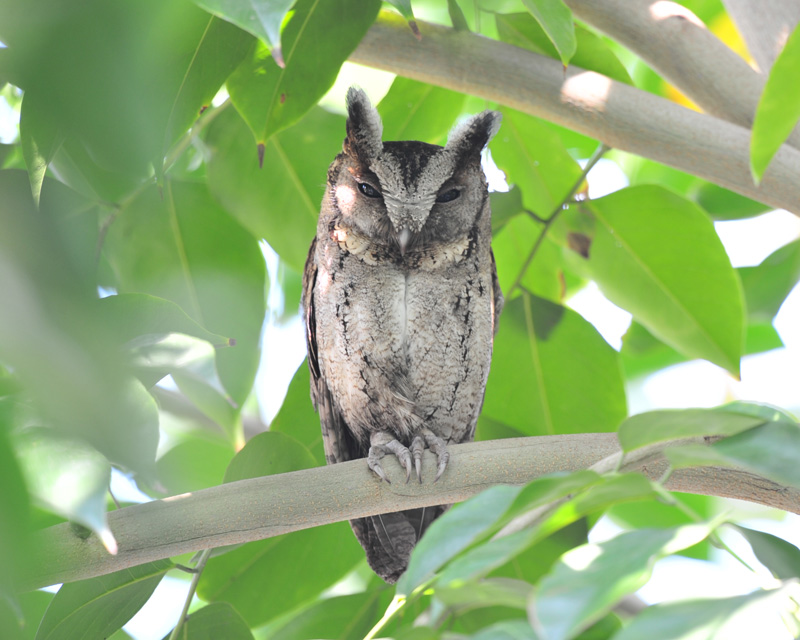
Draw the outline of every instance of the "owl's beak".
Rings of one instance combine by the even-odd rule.
[[[401,255],[402,256],[404,255],[411,238],[411,231],[407,228],[403,228],[397,235],[397,240],[399,247]]]

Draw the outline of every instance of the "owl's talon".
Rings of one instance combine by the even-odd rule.
[[[434,483],[438,482],[444,471],[449,461],[450,453],[445,449],[438,457],[437,472],[435,478]]]
[[[442,475],[449,461],[450,455],[447,450],[445,441],[428,429],[424,429],[423,435],[429,448],[437,457],[437,472],[433,483],[437,482]]]
[[[419,436],[416,436],[413,441],[409,449],[413,458],[417,477],[420,484],[422,483],[421,472],[421,461],[425,446],[425,442],[423,438]]]
[[[371,444],[367,458],[368,462],[368,467],[382,479],[391,484],[382,467],[380,461],[385,455],[392,454],[396,456],[400,465],[406,471],[406,483],[409,481],[412,467],[412,461],[411,454],[406,447],[387,432],[375,432],[371,438]]]

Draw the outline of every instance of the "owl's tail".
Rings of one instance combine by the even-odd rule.
[[[375,572],[388,583],[394,584],[407,568],[412,550],[431,523],[451,505],[440,505],[438,506],[406,510],[351,520],[350,524],[357,538],[365,551],[369,565]]]

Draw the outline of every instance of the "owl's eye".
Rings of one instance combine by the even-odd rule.
[[[456,199],[460,196],[460,191],[454,188],[447,191],[438,195],[436,199],[436,203],[444,203],[452,201]]]
[[[380,192],[370,185],[371,184],[361,182],[363,183],[358,183],[358,188],[361,193],[368,197],[373,198],[380,198],[381,196]]]

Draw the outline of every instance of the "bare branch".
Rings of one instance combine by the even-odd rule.
[[[119,544],[119,554],[111,557],[93,535],[86,540],[76,535],[67,523],[36,532],[28,570],[19,587],[32,589],[55,583],[73,581],[196,550],[251,541],[352,518],[417,507],[462,501],[495,484],[522,485],[546,473],[583,469],[607,458],[606,465],[619,450],[615,433],[518,438],[464,444],[451,447],[451,459],[447,472],[438,483],[403,483],[404,473],[396,462],[387,458],[386,470],[393,484],[379,481],[362,460],[237,482],[110,512],[109,523]],[[687,492],[734,497],[800,513],[800,492],[738,470],[714,468],[676,471],[670,478],[668,488]],[[653,479],[660,478],[666,467],[663,458],[654,453],[636,459],[636,466]],[[426,451],[422,478],[433,479],[436,467],[435,456]]]
[[[800,151],[785,145],[777,153],[759,187],[754,186],[749,169],[749,129],[687,109],[667,100],[610,79],[603,75],[572,67],[565,72],[560,62],[510,45],[473,34],[419,22],[422,40],[417,42],[401,20],[383,12],[351,57],[352,61],[451,89],[483,97],[584,133],[610,146],[656,160],[706,179],[756,200],[800,214]]]
[[[608,35],[638,55],[706,112],[714,116],[745,127],[751,127],[756,109],[766,78],[751,68],[743,59],[709,31],[697,17],[681,5],[663,0],[566,0],[575,15]],[[787,142],[800,150],[800,128],[796,128]],[[762,2],[760,14],[770,14],[772,9],[765,11]]]

